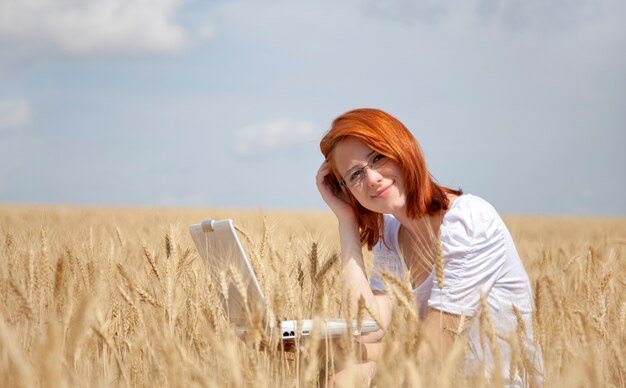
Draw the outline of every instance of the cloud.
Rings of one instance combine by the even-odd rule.
[[[51,50],[73,55],[82,55],[124,53],[169,53],[182,47],[185,42],[185,33],[183,29],[172,22],[173,16],[184,0],[97,0],[2,0],[0,4],[0,42],[4,41],[22,50],[26,47],[37,50]]]
[[[318,134],[315,126],[309,122],[297,121],[284,118],[279,118],[264,124],[248,126],[238,130],[236,134],[234,148],[235,154],[242,156],[260,156],[275,150],[283,149],[310,141],[318,137]]]
[[[207,41],[213,39],[215,36],[215,26],[211,23],[205,23],[200,26],[197,30],[197,38],[202,41]]]
[[[5,130],[19,128],[26,126],[30,122],[32,114],[30,105],[25,99],[12,99],[8,100],[0,101],[0,130]]]
[[[366,14],[378,18],[400,21],[407,24],[418,23],[429,25],[465,23],[471,26],[477,21],[486,26],[494,25],[507,31],[514,32],[524,32],[529,31],[555,33],[575,30],[584,24],[616,13],[622,17],[624,10],[623,2],[616,0],[579,1],[559,0],[550,1],[542,0],[472,0],[464,2],[449,0],[366,0],[361,7]]]
[[[476,11],[479,18],[482,22],[487,23],[494,21],[499,22],[506,30],[513,31],[563,32],[577,29],[584,23],[598,19],[604,14],[614,9],[614,0],[603,0],[590,2],[559,0],[555,1],[535,0],[515,0],[504,2],[496,0],[480,0],[476,5]]]
[[[404,22],[410,24],[414,21],[424,22],[428,24],[439,23],[446,15],[448,11],[445,1],[423,0],[369,0],[362,5],[366,12],[380,18],[390,19]]]

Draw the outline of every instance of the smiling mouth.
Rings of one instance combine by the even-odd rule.
[[[388,190],[392,185],[393,184],[389,184],[389,185],[378,191],[371,197],[376,198],[377,198],[384,194],[384,193],[388,191]]]

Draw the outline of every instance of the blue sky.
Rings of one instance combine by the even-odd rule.
[[[388,111],[407,125],[424,148],[431,172],[439,182],[484,197],[503,213],[626,215],[626,151],[626,2],[619,0],[579,1],[512,0],[428,1],[421,0],[303,1],[61,0],[0,0],[0,203],[25,203],[309,209],[325,209],[314,185],[314,175],[322,160],[317,144],[335,116],[355,107],[376,107]]]

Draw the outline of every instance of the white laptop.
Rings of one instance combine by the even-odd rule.
[[[188,226],[198,251],[203,258],[214,279],[220,279],[220,273],[236,272],[246,290],[246,296],[242,296],[232,281],[232,274],[228,283],[228,298],[221,296],[221,301],[230,320],[240,331],[246,331],[246,325],[250,312],[261,313],[267,323],[265,298],[231,220],[208,220]],[[373,332],[380,329],[374,320],[362,320],[360,331],[355,320],[350,324],[345,320],[341,319],[332,319],[321,322],[320,331],[321,335],[330,337],[342,335],[349,331],[356,336]],[[283,340],[292,340],[310,335],[313,328],[313,320],[285,320],[280,322],[280,335]]]

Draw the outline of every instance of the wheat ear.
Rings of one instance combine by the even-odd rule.
[[[34,313],[30,301],[27,296],[25,292],[11,279],[9,283],[11,288],[16,295],[19,302],[19,307],[18,311],[24,314],[29,321],[34,320]]]
[[[368,314],[371,319],[375,321],[381,331],[386,332],[386,330],[383,325],[378,315],[374,313],[364,300],[363,296],[362,295],[359,299],[358,310],[357,315],[357,319],[360,319],[362,310],[364,310]],[[360,331],[362,321],[358,321],[357,326]]]
[[[316,283],[322,281],[326,275],[326,274],[335,264],[339,262],[339,258],[340,256],[336,253],[334,253],[321,267],[315,276],[315,281]]]
[[[309,275],[312,282],[314,282],[316,278],[317,273],[318,259],[318,246],[317,242],[313,242],[311,246],[311,249],[309,255],[309,269],[310,273]]]
[[[405,307],[416,321],[419,320],[419,315],[416,310],[411,293],[407,286],[405,285],[394,276],[386,272],[382,272],[381,276],[386,285],[387,289],[395,296],[399,303]]]
[[[435,266],[437,282],[439,289],[443,289],[444,281],[444,263],[442,251],[442,245],[441,241],[437,241],[436,245],[436,249]]]
[[[242,302],[245,308],[246,313],[248,318],[250,318],[250,311],[248,307],[248,299],[247,290],[244,282],[240,274],[235,267],[231,265],[229,268],[229,274],[231,278],[236,289],[242,298]]]
[[[150,266],[151,272],[156,278],[162,284],[162,280],[157,266],[157,258],[155,254],[155,256],[151,255],[147,248],[144,245],[143,250],[143,254]]]

